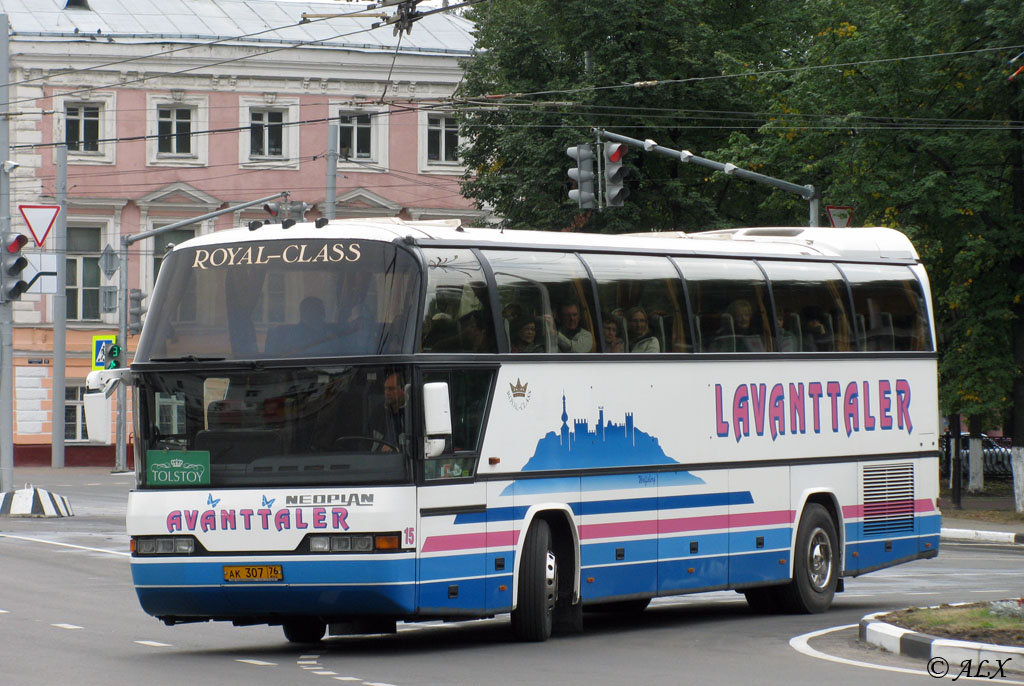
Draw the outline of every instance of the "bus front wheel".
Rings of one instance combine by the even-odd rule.
[[[315,619],[298,619],[294,620],[285,621],[282,626],[286,639],[290,642],[294,643],[307,644],[318,643],[323,637],[326,631],[326,623]]]
[[[781,598],[787,610],[797,613],[819,613],[828,609],[832,602],[836,589],[839,570],[838,551],[838,539],[833,521],[827,510],[821,504],[811,503],[806,506],[800,521],[794,550],[793,577],[790,583],[781,589]]]
[[[524,543],[523,556],[520,567],[517,600],[517,607],[512,613],[512,628],[517,638],[523,641],[537,642],[546,640],[551,636],[555,606],[558,594],[558,575],[557,560],[552,548],[550,527],[545,520],[537,520],[531,525]]]

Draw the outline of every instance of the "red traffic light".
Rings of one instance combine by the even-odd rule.
[[[606,159],[611,162],[616,163],[620,162],[623,158],[628,150],[628,146],[623,143],[605,143],[606,149]]]
[[[16,234],[7,245],[6,248],[9,253],[14,254],[18,253],[28,242],[28,237],[23,234]]]

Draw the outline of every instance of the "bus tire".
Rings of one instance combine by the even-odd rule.
[[[516,609],[511,613],[512,627],[517,638],[522,641],[539,642],[547,640],[552,632],[554,611],[558,594],[558,564],[552,548],[550,527],[546,521],[538,519],[531,526],[524,541],[523,556],[520,567]]]
[[[838,538],[832,518],[821,504],[809,503],[802,514],[797,534],[793,563],[793,578],[787,586],[782,587],[780,597],[786,610],[795,613],[807,614],[824,612],[830,607],[836,590],[839,569],[838,556]]]
[[[290,643],[311,644],[320,642],[326,631],[326,623],[315,619],[309,618],[307,619],[298,619],[286,621],[282,624],[283,631],[286,638]]]

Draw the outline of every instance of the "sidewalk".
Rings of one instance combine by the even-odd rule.
[[[1004,543],[1024,543],[1024,516],[1014,521],[1014,500],[1012,495],[999,496],[973,495],[964,494],[961,499],[961,509],[954,508],[948,495],[943,495],[940,499],[940,506],[942,513],[942,540],[951,540]],[[980,515],[984,513],[993,513],[988,516]]]

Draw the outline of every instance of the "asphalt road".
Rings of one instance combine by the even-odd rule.
[[[870,680],[885,684],[928,684],[924,664],[858,644],[855,629],[838,629],[872,612],[909,606],[1020,596],[1024,568],[1023,547],[945,545],[936,560],[921,561],[847,581],[847,588],[827,614],[806,616],[760,616],[752,614],[739,594],[726,592],[657,600],[644,614],[630,617],[587,614],[585,633],[537,644],[514,643],[506,616],[484,621],[447,624],[403,624],[396,635],[332,638],[312,648],[289,645],[278,627],[233,627],[222,622],[168,627],[141,612],[131,587],[123,526],[124,498],[133,478],[96,469],[16,470],[16,477],[69,497],[77,515],[67,519],[0,519],[0,685],[144,683],[148,686],[218,684],[307,684],[349,683],[357,685],[462,684],[791,684],[807,682],[859,686]],[[821,631],[801,653],[790,644],[794,637]],[[1024,673],[1009,674],[998,683],[1024,683]]]

